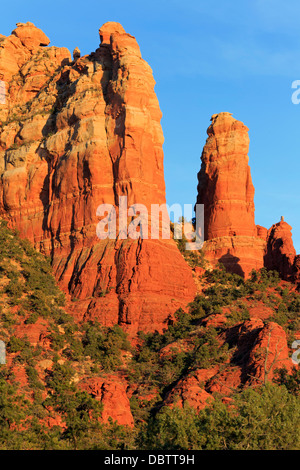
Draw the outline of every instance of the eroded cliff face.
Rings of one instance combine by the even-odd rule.
[[[293,268],[296,256],[296,251],[293,244],[291,231],[292,227],[288,224],[282,218],[280,222],[272,225],[268,232],[266,253],[265,256],[265,266],[269,269],[277,270],[281,275],[284,280],[293,280]]]
[[[212,122],[207,131],[208,137],[201,156],[201,168],[198,174],[198,189],[197,204],[204,204],[204,236],[205,242],[203,248],[204,255],[213,266],[220,262],[224,265],[227,270],[247,278],[252,269],[256,270],[265,267],[269,270],[274,270],[278,271],[282,279],[294,282],[299,286],[300,272],[300,262],[295,250],[292,239],[292,227],[285,222],[282,216],[280,223],[273,224],[269,230],[259,225],[255,225],[254,188],[248,163],[248,151],[249,145],[248,128],[241,122],[234,119],[230,113],[224,112],[212,116]]]
[[[241,122],[234,119],[230,113],[224,112],[212,116],[212,122],[207,131],[208,137],[201,158],[202,163],[198,178],[198,189],[197,204],[204,204],[204,235],[205,243],[203,249],[206,257],[213,265],[220,261],[229,270],[246,277],[252,269],[260,269],[263,265],[263,256],[266,243],[261,230],[256,227],[254,217],[254,187],[252,182],[250,168],[248,164],[248,153],[249,143],[248,128]]]
[[[154,89],[155,84],[150,66],[143,60],[136,40],[117,23],[107,23],[100,28],[101,45],[94,53],[80,58],[78,50],[72,62],[68,49],[47,46],[49,41],[45,34],[31,23],[17,25],[11,36],[0,38],[0,78],[6,84],[6,101],[0,108],[1,133],[0,138],[0,213],[42,252],[51,257],[54,271],[60,285],[72,300],[70,310],[79,319],[96,319],[105,325],[121,324],[130,331],[163,329],[170,315],[193,299],[195,287],[190,268],[186,265],[173,240],[100,240],[96,235],[96,209],[101,204],[113,204],[118,212],[119,196],[127,196],[128,204],[141,203],[150,209],[151,204],[165,204],[165,188],[163,168],[163,136],[160,124],[161,113]]]
[[[198,202],[204,204],[205,216],[205,239],[209,240],[221,236],[256,236],[256,228],[254,220],[254,187],[252,183],[250,168],[248,164],[248,153],[249,143],[248,128],[241,122],[234,119],[230,113],[224,112],[211,117],[212,122],[207,130],[208,138],[204,147],[201,159],[202,163],[198,178]]]

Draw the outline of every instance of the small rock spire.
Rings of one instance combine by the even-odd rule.
[[[76,47],[73,52],[73,60],[76,61],[80,58],[81,54],[81,53],[78,47]]]

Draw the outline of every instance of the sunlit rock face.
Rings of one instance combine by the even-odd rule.
[[[203,249],[207,258],[214,264],[221,262],[230,271],[247,277],[252,269],[260,269],[263,265],[263,257],[265,245],[265,240],[261,228],[256,227],[254,216],[254,191],[248,159],[249,138],[248,129],[243,123],[233,118],[230,113],[224,112],[212,116],[210,125],[207,131],[208,137],[202,153],[201,162],[201,168],[198,174],[198,189],[197,204],[204,204],[204,231],[205,243]]]
[[[283,216],[280,222],[272,225],[272,226],[268,231],[266,252],[265,255],[265,266],[269,269],[278,271],[283,279],[293,281],[295,276],[295,271],[296,251],[293,244],[291,231],[292,227],[284,221]]]
[[[172,240],[152,239],[101,240],[96,236],[97,207],[102,204],[113,204],[118,213],[119,196],[127,196],[129,206],[135,203],[144,204],[150,212],[151,204],[165,204],[165,188],[163,162],[163,135],[160,123],[161,113],[154,89],[155,83],[150,66],[143,60],[136,40],[117,23],[106,23],[99,30],[101,42],[100,47],[89,55],[80,57],[79,52],[73,60],[66,48],[48,47],[49,41],[45,34],[31,23],[19,24],[9,37],[0,36],[0,78],[6,85],[5,104],[0,105],[1,132],[0,137],[0,213],[41,251],[51,257],[53,268],[60,285],[73,301],[69,307],[72,314],[80,319],[96,319],[105,325],[120,324],[133,333],[139,330],[161,330],[166,327],[169,316],[194,298],[195,289],[192,273]]]

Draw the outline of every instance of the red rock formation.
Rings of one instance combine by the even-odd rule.
[[[99,240],[96,235],[96,210],[101,203],[113,204],[118,212],[119,196],[128,196],[128,205],[139,203],[150,209],[151,204],[165,204],[165,188],[163,170],[163,136],[160,124],[161,113],[154,89],[155,84],[150,67],[142,58],[135,38],[126,33],[119,23],[107,23],[100,30],[101,46],[89,56],[77,57],[72,63],[69,51],[63,48],[44,47],[50,40],[31,23],[19,24],[10,37],[0,39],[0,73],[7,89],[6,103],[0,106],[1,131],[0,136],[0,215],[8,219],[11,225],[18,228],[22,236],[30,239],[39,250],[51,257],[54,271],[60,285],[74,300],[69,310],[80,319],[97,319],[106,325],[120,323],[130,331],[162,329],[171,313],[194,298],[195,288],[191,271],[184,261],[173,240]]]
[[[103,406],[102,417],[103,422],[107,423],[111,417],[111,419],[121,425],[132,427],[134,426],[134,422],[131,411],[129,400],[126,394],[126,390],[124,386],[117,377],[112,376],[105,378],[85,379],[78,385],[81,389],[86,391],[92,395],[97,400],[101,401]]]
[[[242,372],[241,367],[228,367],[226,370],[222,371],[214,376],[207,386],[207,390],[211,393],[217,392],[223,395],[228,396],[235,392],[241,384]]]
[[[223,314],[210,314],[206,319],[202,320],[202,324],[206,327],[212,327],[216,328],[221,326],[225,324],[228,320],[227,316]]]
[[[293,268],[293,280],[297,285],[299,291],[300,285],[300,255],[297,255],[295,258]]]
[[[256,225],[257,231],[257,235],[258,237],[264,239],[262,240],[266,241],[268,236],[268,232],[267,228],[263,227],[259,225]]]
[[[226,112],[215,115],[211,118],[212,123],[207,130],[208,138],[204,147],[201,159],[202,163],[201,169],[198,175],[198,196],[197,203],[204,204],[205,218],[205,239],[209,240],[221,236],[234,236],[239,235],[256,236],[256,229],[254,219],[254,192],[248,160],[248,149],[249,145],[248,128],[241,122],[233,118],[231,114]]]
[[[292,369],[292,363],[288,348],[286,334],[282,327],[276,323],[270,322],[260,331],[250,354],[247,366],[249,379],[248,378],[249,383],[257,384],[259,385],[267,381],[271,381],[274,375],[276,369],[285,368],[289,371]]]
[[[296,252],[293,244],[291,231],[292,227],[286,223],[282,217],[280,222],[273,225],[268,231],[266,253],[264,259],[264,263],[267,268],[271,270],[278,270],[283,280],[292,280],[294,275],[294,264],[296,256]]]
[[[212,122],[207,131],[208,137],[201,156],[202,163],[198,178],[198,191],[197,204],[204,204],[204,235],[205,241],[203,249],[206,258],[213,266],[218,262],[222,262],[228,271],[247,277],[252,269],[259,269],[264,266],[271,270],[277,270],[283,279],[298,282],[300,270],[297,266],[296,255],[291,236],[291,228],[283,219],[268,230],[260,225],[255,226],[254,215],[254,193],[247,153],[249,144],[248,129],[244,124],[234,119],[230,113],[220,113],[211,117]]]
[[[258,386],[274,379],[276,369],[284,368],[290,373],[293,366],[285,332],[282,327],[273,322],[265,324],[261,318],[250,318],[252,319],[236,324],[229,328],[223,328],[219,335],[220,344],[224,342],[231,344],[226,361],[207,369],[196,369],[193,373],[181,378],[167,394],[164,400],[164,405],[172,407],[183,407],[187,404],[199,411],[209,404],[213,398],[214,393],[220,394],[223,398],[229,397],[238,391],[251,386]],[[172,343],[173,349],[176,349],[176,343]]]
[[[251,319],[235,325],[231,328],[226,329],[221,333],[219,338],[228,341],[233,345],[235,345],[234,352],[228,359],[228,363],[223,363],[221,367],[215,366],[213,368],[204,370],[200,369],[195,372],[195,377],[191,383],[191,392],[188,392],[185,385],[188,381],[189,377],[180,381],[167,398],[167,403],[173,403],[176,394],[180,404],[190,396],[194,397],[194,391],[196,383],[199,388],[209,394],[216,392],[227,397],[233,394],[240,388],[260,385],[265,382],[273,380],[276,369],[286,368],[289,373],[293,367],[285,333],[282,327],[273,322],[266,324],[259,318],[251,318]],[[191,399],[189,404],[197,408],[196,402]]]
[[[206,258],[214,264],[221,261],[228,270],[246,277],[252,269],[260,269],[263,265],[263,254],[265,242],[262,238],[261,233],[255,225],[254,216],[254,192],[248,160],[248,148],[249,144],[248,129],[243,123],[234,119],[230,113],[221,113],[212,116],[212,122],[207,131],[208,137],[201,156],[202,163],[198,178],[198,191],[197,204],[204,204],[204,233],[205,243],[203,248]]]
[[[195,376],[188,376],[180,380],[167,396],[164,402],[164,404],[170,407],[178,406],[180,408],[184,407],[184,404],[194,408],[197,412],[204,408],[208,405],[213,401],[213,396],[205,391],[201,386],[201,382],[198,378],[196,372]]]

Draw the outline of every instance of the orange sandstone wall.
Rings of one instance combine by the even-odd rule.
[[[117,23],[107,23],[100,28],[101,47],[89,55],[81,57],[76,49],[73,61],[67,48],[47,47],[50,39],[31,23],[18,24],[10,37],[0,36],[0,79],[5,80],[7,90],[6,103],[0,106],[0,215],[4,217],[40,250],[51,257],[55,274],[61,286],[72,299],[70,310],[79,319],[97,319],[105,325],[120,324],[130,331],[162,329],[176,309],[186,304],[194,298],[195,288],[192,273],[172,240],[99,240],[96,235],[96,208],[103,203],[114,204],[118,211],[119,196],[128,196],[128,204],[141,203],[147,206],[166,202],[163,163],[163,135],[160,123],[161,113],[154,89],[155,84],[150,66],[143,60],[136,40]]]
[[[249,143],[248,128],[241,122],[234,119],[230,113],[224,112],[212,116],[210,125],[207,131],[208,137],[201,158],[201,168],[198,174],[198,189],[197,204],[204,204],[204,233],[205,243],[203,249],[206,257],[213,265],[221,261],[228,270],[241,275],[247,277],[252,269],[260,269],[263,265],[263,256],[266,243],[262,236],[262,227],[260,230],[256,227],[254,217],[254,187],[252,183],[250,168],[248,164],[248,151]]]

